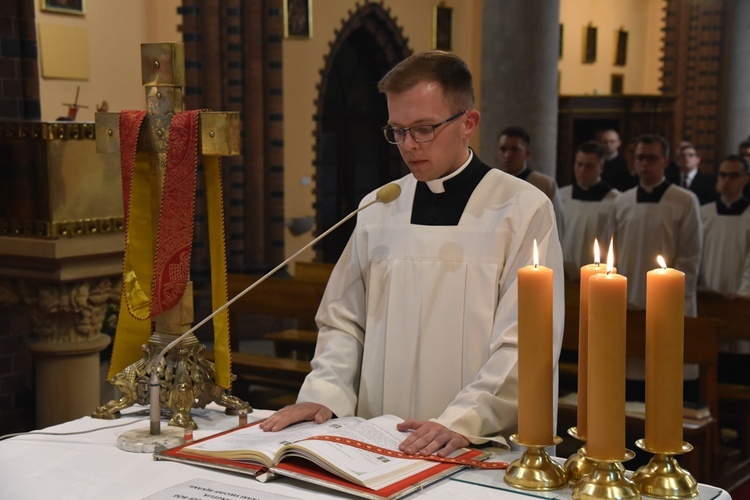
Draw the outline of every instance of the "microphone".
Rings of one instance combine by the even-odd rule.
[[[297,257],[304,251],[321,240],[361,211],[377,203],[387,204],[398,198],[402,192],[399,184],[391,183],[384,186],[377,191],[375,199],[357,208],[331,227],[311,241],[285,260],[214,311],[209,315],[163,348],[159,355],[146,366],[146,371],[151,371],[149,386],[150,386],[150,418],[151,434],[157,436],[160,432],[160,384],[158,379],[157,368],[166,354],[175,346],[188,336],[253,289]]]

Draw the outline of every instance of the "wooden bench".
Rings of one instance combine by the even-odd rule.
[[[317,332],[314,319],[325,289],[325,283],[319,280],[309,280],[294,278],[284,278],[270,277],[235,302],[229,309],[231,331],[239,332],[241,327],[240,315],[259,315],[292,320],[294,327],[275,332],[267,332],[264,336],[274,342],[277,357],[293,357],[309,360],[314,349]],[[238,294],[259,278],[253,275],[229,274],[228,289],[231,298]],[[238,335],[234,335],[233,351],[239,351]]]
[[[750,299],[740,298],[729,300],[722,295],[711,291],[699,291],[697,295],[698,312],[699,316],[713,317],[719,321],[719,341],[750,341]],[[728,383],[719,383],[718,388],[719,410],[722,421],[726,421],[730,426],[737,429],[741,455],[742,459],[750,459],[750,386]]]
[[[310,370],[309,362],[287,358],[283,358],[242,352],[232,352],[232,372],[243,380],[253,384],[298,390]],[[207,350],[203,352],[207,360],[214,360],[214,350]]]
[[[713,482],[719,442],[717,416],[718,412],[717,351],[718,320],[710,318],[685,318],[685,339],[684,358],[685,362],[698,364],[700,368],[700,402],[706,404],[710,409],[714,419],[702,425],[684,427],[685,439],[695,447],[693,452],[680,456],[679,460],[699,481]],[[628,311],[626,348],[628,357],[645,357],[645,311]],[[565,331],[563,341],[563,351],[578,351],[578,306],[577,302],[573,304],[566,304]],[[565,438],[569,427],[574,426],[577,419],[577,407],[570,405],[560,404],[558,414],[558,435]],[[626,426],[629,448],[634,448],[634,441],[644,436],[644,419],[628,416]],[[561,362],[560,367],[561,388],[572,383],[577,384],[577,363]]]

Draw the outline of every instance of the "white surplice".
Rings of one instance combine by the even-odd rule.
[[[750,208],[745,210],[741,215],[721,215],[717,213],[716,203],[710,203],[700,207],[704,230],[703,256],[701,262],[699,280],[700,285],[723,294],[735,293],[750,298]]]
[[[427,226],[410,224],[416,181],[410,174],[398,181],[403,194],[391,204],[372,206],[359,213],[356,228],[332,274],[317,317],[320,330],[312,369],[299,393],[298,402],[311,401],[323,404],[339,416],[356,414],[367,418],[388,413],[405,418],[432,419],[478,444],[491,439],[499,442],[517,430],[517,270],[531,263],[534,238],[539,244],[540,264],[554,269],[554,332],[553,359],[555,375],[562,340],[564,305],[562,258],[552,205],[547,197],[527,183],[493,168],[484,176],[472,194],[457,226]],[[554,390],[556,408],[557,381],[555,377]],[[371,192],[362,203],[374,199]]]
[[[606,262],[606,253],[613,230],[614,220],[614,200],[621,194],[616,189],[612,189],[599,201],[584,201],[572,198],[573,184],[560,188],[560,195],[562,202],[565,224],[565,231],[562,242],[566,278],[576,281],[580,278],[580,267],[594,262],[593,248],[595,239],[598,239],[601,252],[600,257],[600,262]]]
[[[628,278],[628,305],[636,309],[644,310],[646,306],[646,272],[657,268],[657,256],[661,255],[669,266],[685,273],[685,316],[697,316],[696,291],[699,264],[702,248],[702,228],[697,197],[689,191],[670,184],[658,203],[637,203],[637,187],[622,193],[615,201],[615,264],[619,273]]]

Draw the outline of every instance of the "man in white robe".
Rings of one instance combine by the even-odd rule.
[[[704,243],[699,278],[699,286],[723,294],[730,300],[740,297],[750,298],[750,200],[743,197],[743,191],[750,181],[750,164],[745,157],[738,155],[730,155],[721,162],[718,171],[717,190],[720,197],[717,201],[701,206],[701,215],[704,228]],[[750,349],[750,341],[738,341],[736,342],[725,342],[720,345],[719,374],[720,380],[728,383],[743,384],[750,383],[747,366]]]
[[[663,137],[656,135],[642,135],[637,140],[635,154],[636,166],[639,177],[639,185],[620,195],[615,202],[615,262],[619,273],[628,278],[628,307],[644,311],[646,307],[646,273],[658,267],[657,256],[661,255],[669,266],[685,273],[684,315],[693,317],[697,315],[696,289],[702,246],[702,228],[698,200],[695,194],[670,183],[665,177],[669,154],[669,144]],[[628,358],[626,397],[630,400],[644,401],[645,362],[643,358]],[[692,399],[694,390],[697,386],[698,365],[685,365],[684,379],[691,382],[685,388],[686,399]]]
[[[302,386],[296,404],[279,410],[262,424],[263,429],[275,431],[300,420],[325,421],[334,414],[341,417],[354,414],[366,417],[391,413],[408,419],[397,428],[412,431],[399,448],[406,453],[447,455],[459,447],[491,440],[501,442],[517,430],[518,377],[517,372],[517,271],[532,262],[533,239],[539,243],[540,263],[554,269],[553,366],[557,365],[562,339],[564,303],[562,259],[551,202],[531,185],[484,165],[468,147],[469,139],[476,131],[481,116],[474,108],[470,71],[457,56],[442,51],[416,54],[399,64],[380,81],[379,89],[387,95],[389,118],[384,134],[398,149],[412,173],[397,181],[403,193],[390,204],[377,204],[359,213],[353,235],[333,271],[316,319],[320,329],[312,370]],[[372,192],[362,203],[373,200]]]
[[[575,183],[560,189],[566,229],[562,241],[566,280],[579,281],[581,266],[594,263],[594,240],[598,240],[600,248],[607,248],[614,228],[614,201],[620,193],[600,178],[604,167],[604,150],[601,145],[594,141],[583,142],[576,150],[574,168]]]
[[[696,289],[702,245],[702,227],[697,197],[692,192],[682,189],[666,180],[664,175],[669,155],[669,144],[659,135],[646,135],[639,137],[636,147],[636,161],[640,185],[620,195],[615,202],[615,259],[619,274],[625,275],[628,279],[628,303],[631,308],[644,310],[646,305],[646,273],[658,267],[656,259],[660,254],[669,266],[685,273],[685,316],[697,316]]]
[[[748,162],[745,158],[738,155],[730,155],[719,165],[717,187],[719,198],[716,202],[701,206],[701,216],[704,228],[703,254],[700,268],[699,285],[725,295],[729,298],[742,297],[750,297],[750,209],[750,200],[743,197],[743,190],[750,180]]]
[[[512,126],[502,130],[498,138],[498,151],[497,155],[501,170],[525,181],[531,184],[548,196],[553,205],[560,238],[561,242],[564,234],[564,212],[556,179],[530,168],[528,164],[532,154],[530,137],[527,131],[522,127]]]

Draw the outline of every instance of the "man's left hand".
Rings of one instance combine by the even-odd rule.
[[[464,436],[448,429],[442,425],[432,421],[426,421],[409,419],[396,425],[399,431],[414,431],[399,446],[399,450],[407,454],[412,454],[429,455],[436,454],[442,457],[448,456],[457,449],[468,446],[471,443]]]

